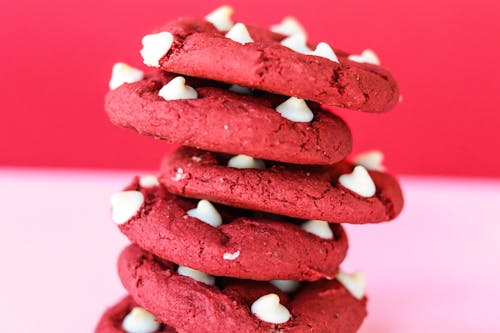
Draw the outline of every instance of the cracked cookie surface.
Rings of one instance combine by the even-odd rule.
[[[309,103],[315,117],[311,122],[305,123],[294,122],[282,117],[274,108],[287,98],[256,91],[252,96],[242,95],[229,91],[226,85],[187,77],[188,84],[196,89],[199,95],[197,99],[193,99],[166,101],[158,95],[158,91],[176,75],[168,73],[156,72],[147,75],[145,79],[131,84],[125,84],[107,94],[105,107],[111,121],[118,126],[135,129],[139,133],[157,138],[165,139],[169,142],[213,151],[247,155],[260,158],[299,164],[331,164],[339,161],[350,153],[352,140],[350,130],[340,118],[321,108],[314,103]]]
[[[366,296],[359,300],[355,298],[336,280],[323,280],[316,282],[304,282],[295,293],[285,294],[268,282],[222,278],[217,278],[215,285],[211,286],[176,273],[176,265],[170,262],[162,261],[135,245],[131,245],[124,250],[120,256],[118,264],[119,276],[125,288],[139,305],[155,315],[158,320],[175,328],[181,333],[231,332],[252,333],[284,332],[293,333],[313,332],[318,333],[355,333],[366,315]],[[281,304],[288,308],[292,316],[286,323],[277,325],[264,322],[251,314],[250,307],[253,302],[260,297],[271,293],[278,294]]]
[[[164,259],[214,275],[257,280],[315,280],[335,277],[339,265],[346,256],[348,246],[347,237],[340,225],[331,224],[329,227],[333,233],[333,239],[324,239],[301,229],[299,223],[303,222],[281,216],[273,216],[217,205],[216,209],[222,216],[223,224],[218,227],[214,227],[194,217],[189,216],[187,212],[196,206],[196,201],[179,197],[170,193],[162,186],[147,188],[141,188],[137,179],[124,190],[141,191],[144,197],[144,203],[138,212],[127,222],[119,225],[120,230],[134,243]]]
[[[247,25],[251,37],[254,41],[243,45],[225,37],[225,32],[217,30],[212,24],[201,19],[181,18],[168,23],[157,31],[168,32],[173,35],[173,43],[168,52],[159,61],[161,68],[167,71],[249,87],[288,96],[292,96],[332,106],[369,112],[384,112],[390,110],[398,103],[399,91],[396,82],[388,70],[376,65],[354,62],[348,59],[349,54],[336,49],[339,63],[320,57],[299,53],[281,45],[280,41],[287,37],[268,30]]]
[[[338,181],[340,175],[352,172],[354,165],[345,161],[329,166],[308,166],[274,163],[267,161],[265,170],[249,169],[238,169],[227,167],[228,156],[185,147],[181,147],[164,158],[159,179],[171,193],[190,198],[204,199],[234,207],[283,215],[308,220],[314,219],[338,223],[374,223],[392,220],[400,213],[403,205],[403,197],[398,181],[387,173],[372,171],[368,172],[376,187],[375,195],[367,198],[359,195],[342,186]],[[195,162],[193,156],[197,157]]]

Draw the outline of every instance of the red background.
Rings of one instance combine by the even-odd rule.
[[[347,120],[353,129],[355,151],[376,147],[385,151],[389,166],[398,173],[482,176],[500,176],[500,156],[498,147],[500,140],[499,84],[500,70],[500,2],[493,0],[426,0],[290,1],[254,1],[231,1],[236,10],[235,19],[265,25],[276,23],[285,15],[295,15],[305,25],[312,40],[325,40],[336,46],[356,52],[368,47],[375,49],[386,67],[390,68],[399,81],[404,101],[396,110],[383,116],[338,110],[339,114]],[[32,166],[130,168],[156,168],[168,145],[112,126],[108,121],[103,110],[103,98],[106,91],[112,64],[121,60],[140,67],[140,38],[153,28],[177,16],[203,16],[223,2],[217,1],[110,1],[88,0],[79,2],[56,0],[51,1],[17,0],[0,3],[0,111],[0,166]]]

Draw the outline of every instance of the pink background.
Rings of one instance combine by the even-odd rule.
[[[384,150],[393,169],[398,173],[488,176],[500,176],[500,155],[496,153],[500,140],[499,83],[500,35],[499,2],[495,0],[435,0],[279,1],[255,0],[251,1],[234,1],[235,19],[266,25],[278,22],[285,15],[297,15],[307,28],[312,40],[325,40],[336,46],[357,52],[369,46],[378,52],[384,65],[390,68],[399,81],[404,101],[395,111],[384,115],[370,115],[341,110],[339,114],[348,120],[353,129],[355,151],[375,147]],[[0,2],[0,37],[2,44],[0,55],[0,109],[2,113],[0,124],[0,165],[94,167],[117,168],[155,168],[167,145],[112,126],[107,120],[103,110],[103,101],[112,64],[117,61],[125,61],[137,66],[142,62],[138,54],[141,37],[166,21],[181,15],[202,16],[223,2],[217,1],[168,1],[160,0],[126,1],[121,0],[51,1],[18,0]]]

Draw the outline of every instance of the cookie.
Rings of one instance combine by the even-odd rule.
[[[302,166],[264,161],[265,169],[253,169],[251,164],[247,164],[245,168],[228,167],[230,156],[208,152],[186,147],[181,147],[163,159],[159,181],[172,193],[185,197],[203,199],[235,207],[283,215],[306,220],[321,220],[340,223],[375,223],[394,219],[401,211],[403,204],[403,197],[397,180],[388,174],[372,170],[368,171],[362,166],[354,167],[351,163],[344,161],[331,166]]]
[[[292,121],[282,116],[276,109],[287,98],[256,91],[249,95],[240,94],[230,91],[228,86],[208,81],[187,78],[187,85],[196,90],[197,98],[172,100],[166,100],[159,96],[159,91],[176,77],[173,73],[154,72],[137,82],[124,84],[108,93],[106,99],[106,110],[112,122],[119,126],[133,129],[142,134],[167,140],[167,142],[200,148],[212,151],[248,155],[260,158],[299,164],[331,164],[339,161],[351,152],[351,133],[346,124],[338,117],[322,109],[315,103],[309,103],[310,121]],[[289,119],[302,120],[285,114]]]
[[[133,309],[138,307],[137,303],[130,296],[126,296],[119,302],[105,311],[100,320],[94,332],[97,333],[132,333],[125,330],[124,327],[124,319],[130,314]],[[176,333],[177,331],[167,325],[161,324],[154,325],[154,323],[144,323],[147,325],[159,327],[155,330],[149,332],[166,333]],[[136,322],[136,326],[141,324]],[[126,324],[125,327],[134,325],[129,325]],[[145,326],[143,322],[142,327]],[[144,333],[144,330],[140,331]],[[139,315],[139,319],[141,319]]]
[[[248,333],[261,332],[284,332],[347,333],[356,332],[366,315],[366,297],[356,298],[336,280],[323,280],[316,282],[302,283],[297,290],[287,295],[270,283],[260,281],[242,280],[227,278],[215,278],[211,284],[196,280],[198,276],[191,277],[177,273],[178,268],[172,263],[160,260],[137,246],[131,245],[121,253],[118,265],[119,275],[124,286],[137,303],[155,315],[160,321],[177,328],[179,333],[236,332]]]
[[[201,19],[182,18],[171,22],[162,27],[155,33],[144,37],[142,53],[145,64],[171,72],[229,83],[317,102],[326,105],[375,113],[388,111],[398,103],[399,91],[396,82],[388,70],[370,63],[353,61],[349,54],[336,49],[335,53],[325,42],[320,44],[314,55],[309,54],[309,47],[300,40],[304,36],[296,35],[297,41],[285,40],[286,36],[265,29],[239,24],[233,27],[230,32],[219,30],[211,23]]]
[[[140,179],[136,179],[125,191],[116,194],[114,198],[134,193],[144,198],[140,206],[135,206],[136,211],[130,211],[128,220],[117,220],[120,230],[134,243],[164,259],[214,275],[257,280],[315,280],[335,277],[339,265],[345,258],[348,246],[347,237],[340,225],[312,222],[305,222],[277,216],[269,216],[218,205],[214,207],[209,202],[200,204],[196,201],[179,197],[167,192],[163,186],[152,186],[148,183],[141,185]],[[116,198],[112,209],[114,215],[125,207],[130,207],[129,203],[116,203]],[[217,217],[211,219],[207,214]]]

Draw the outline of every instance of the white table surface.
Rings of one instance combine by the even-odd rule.
[[[347,227],[350,238],[350,251],[343,269],[362,269],[368,276],[369,316],[362,328],[362,333],[500,332],[500,199],[500,180],[479,180],[403,177],[402,182],[406,198],[406,206],[401,216],[394,222],[377,225]],[[127,241],[111,221],[108,201],[109,195],[125,186],[136,173],[109,171],[78,171],[0,168],[0,258],[2,265],[0,277],[0,326],[2,332],[91,332],[104,309],[122,296],[124,292],[116,273],[116,262],[118,254]]]

